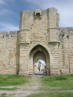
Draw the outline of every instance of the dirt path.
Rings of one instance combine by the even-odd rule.
[[[17,88],[14,90],[0,90],[0,95],[4,94],[8,95],[5,97],[26,97],[33,94],[42,93],[53,93],[58,91],[60,93],[64,93],[62,92],[67,93],[73,93],[73,90],[61,90],[60,91],[61,87],[53,87],[47,86],[42,83],[42,79],[41,76],[34,76],[30,79],[29,83],[24,84],[26,85],[14,86],[0,87],[1,88],[10,88],[8,89],[13,88]]]
[[[29,83],[26,84],[21,86],[15,87],[17,88],[19,88],[13,91],[11,90],[9,91],[4,91],[6,90],[2,91],[4,90],[0,91],[0,94],[7,93],[5,94],[9,96],[7,97],[27,97],[27,96],[32,94],[39,93],[39,90],[41,86],[41,78],[36,76],[33,76]]]

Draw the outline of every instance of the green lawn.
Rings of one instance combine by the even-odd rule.
[[[6,94],[5,93],[0,96],[1,97],[6,97]]]
[[[64,75],[60,76],[54,76],[46,77],[48,76],[42,77],[42,79],[44,86],[45,86],[47,87],[43,89],[50,90],[51,90],[51,89],[56,91],[56,90],[60,91],[58,90],[73,90],[73,75]]]
[[[12,86],[21,85],[26,83],[29,82],[29,80],[32,78],[28,76],[24,76],[14,75],[0,75],[0,86]],[[0,90],[8,90],[8,91],[12,90],[16,90],[15,86],[14,88],[0,88]],[[0,97],[7,97],[6,94],[2,94]]]
[[[30,77],[29,76],[25,76],[13,75],[0,75],[0,86],[9,86],[13,85],[11,86],[15,85],[19,85],[24,84],[29,81]]]
[[[18,89],[16,88],[0,88],[0,90],[7,90],[10,91]]]
[[[34,94],[27,97],[73,97],[73,75],[63,75],[61,76],[45,76],[41,78],[42,80],[42,86],[41,91],[43,91],[43,93],[38,94]]]
[[[57,93],[44,93],[33,95],[27,97],[73,97],[73,93],[61,93],[55,92]]]

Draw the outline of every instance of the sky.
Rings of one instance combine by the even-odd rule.
[[[22,10],[29,10],[27,9],[32,10],[33,10],[37,8],[45,9],[50,8],[57,8],[60,15],[60,26],[63,27],[73,27],[73,0],[0,0],[0,32],[15,31],[19,30],[20,13]]]

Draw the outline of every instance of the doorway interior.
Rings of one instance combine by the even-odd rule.
[[[48,51],[42,46],[40,45],[38,45],[34,47],[31,51],[30,55],[32,59],[33,71],[34,74],[37,75],[50,75],[50,59]]]

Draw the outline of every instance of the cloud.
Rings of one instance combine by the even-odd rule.
[[[69,27],[73,26],[73,21],[72,23],[73,19],[73,13],[71,9],[69,8],[65,8],[62,10],[63,9],[60,10],[59,8],[60,20],[60,26],[66,26],[64,27],[69,26]]]
[[[0,5],[3,4],[5,4],[5,1],[4,0],[0,0]]]
[[[65,5],[69,4],[73,2],[73,0],[60,0],[62,1],[58,0],[24,0],[22,1],[26,1],[26,2],[38,5],[42,7],[45,7],[45,5],[48,5],[48,7],[52,5],[56,5],[57,4],[61,5],[65,4]]]
[[[6,23],[2,22],[4,23],[0,23],[0,32],[4,32],[9,31],[7,32],[11,31],[15,31],[19,30],[18,24],[17,26],[12,24]]]
[[[39,8],[46,9],[52,7],[53,7],[57,8],[60,15],[60,26],[73,26],[73,22],[72,24],[73,18],[73,0],[26,0],[29,4],[30,2],[30,6],[32,3],[32,7],[33,5],[37,5]]]
[[[0,0],[0,5],[6,5],[8,3],[6,2],[10,0],[8,0]],[[13,0],[11,0],[11,1],[12,1]]]
[[[16,13],[15,9],[18,8],[18,5],[20,5],[20,7],[26,9],[25,4],[27,3],[28,4],[27,7],[28,9],[30,5],[32,10],[34,6],[38,8],[45,9],[52,7],[53,7],[57,8],[60,15],[60,26],[65,26],[63,27],[69,26],[73,26],[73,21],[72,23],[73,19],[73,0],[22,0],[24,2],[23,5],[19,4],[19,2],[15,2],[18,0],[0,0],[0,16],[0,20],[1,22],[2,20],[2,24],[0,21],[0,27],[0,31],[7,31],[14,30],[18,30],[18,26],[12,24],[16,24],[15,21],[16,23],[16,18],[18,17],[15,18],[16,15],[17,17],[19,13],[17,12],[19,12],[18,9]],[[16,7],[17,8],[14,8],[14,3]],[[11,3],[12,6],[10,6]],[[1,6],[1,5],[5,5],[3,6]],[[21,2],[21,0],[19,1]]]
[[[4,15],[7,16],[5,15],[10,15],[14,13],[10,10],[8,9],[1,9],[0,12],[0,16]]]
[[[14,4],[16,0],[0,0],[0,5],[6,5],[10,2],[14,2]]]
[[[7,32],[12,31],[19,30],[19,27],[17,25],[13,25],[15,22],[13,24],[11,23],[10,22],[11,19],[12,21],[13,17],[11,16],[15,16],[16,12],[12,11],[14,10],[10,8],[9,5],[10,4],[14,4],[16,0],[0,0],[0,32],[4,32],[9,31]],[[6,21],[7,21],[7,22],[6,23]]]

